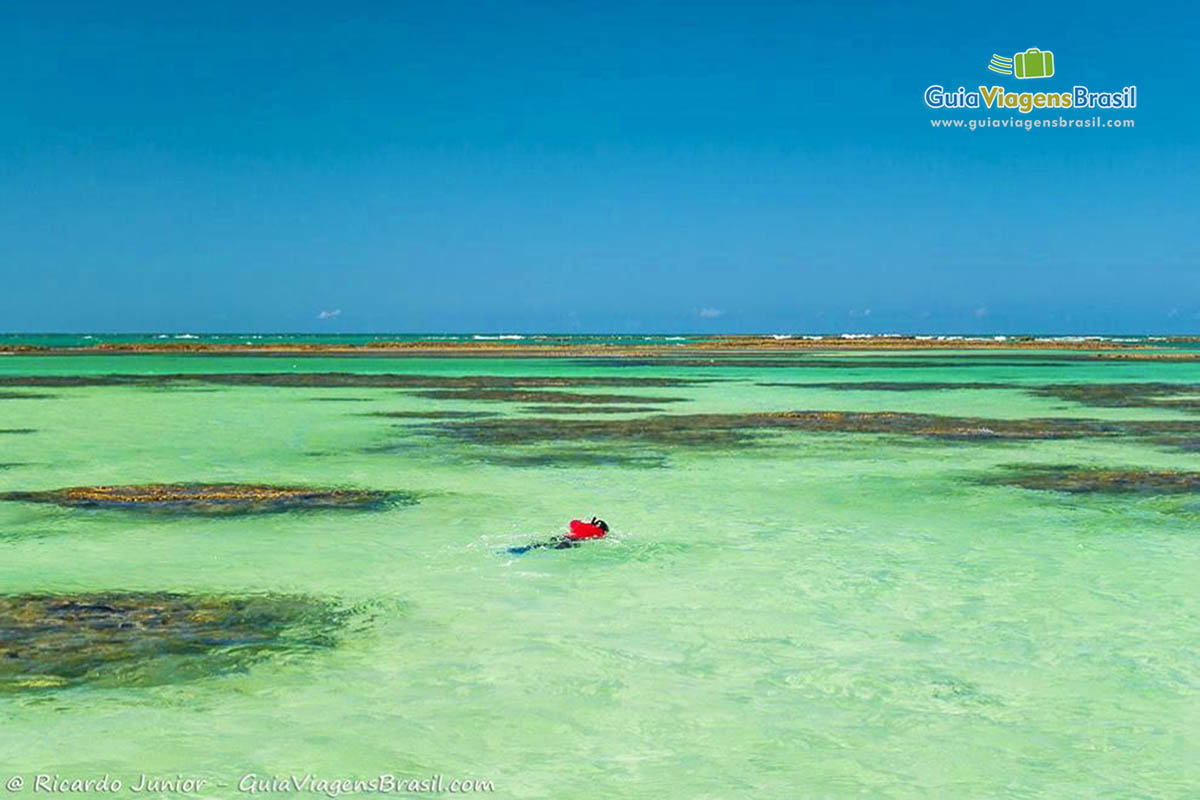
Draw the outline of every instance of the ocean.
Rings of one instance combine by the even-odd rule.
[[[1195,360],[1094,359],[1047,343],[1038,351],[876,351],[671,359],[177,354],[13,355],[0,357],[0,493],[151,484],[239,484],[374,490],[405,498],[368,507],[272,509],[271,513],[194,513],[196,509],[0,501],[0,594],[9,598],[117,595],[153,605],[157,596],[303,598],[319,607],[320,635],[258,639],[207,634],[143,653],[139,643],[170,622],[141,620],[128,646],[69,643],[37,651],[38,638],[69,623],[38,617],[21,642],[0,622],[0,643],[32,666],[0,674],[0,776],[117,777],[129,787],[144,775],[204,780],[196,798],[241,796],[247,776],[482,780],[512,798],[1183,797],[1198,787],[1200,500],[1187,475],[1200,468],[1200,364]],[[609,537],[571,549],[509,554],[507,548],[560,535],[570,520],[595,515],[611,525]],[[89,346],[83,335],[9,338],[7,343]],[[1196,345],[1162,344],[1186,357]],[[693,338],[654,338],[664,348]],[[235,630],[264,623],[239,616]],[[609,336],[619,346],[647,340]],[[232,334],[220,342],[262,341]]]

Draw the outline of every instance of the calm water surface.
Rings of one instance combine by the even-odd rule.
[[[0,591],[166,590],[209,593],[296,592],[324,598],[354,612],[334,648],[283,654],[236,672],[146,686],[97,685],[0,695],[0,774],[192,775],[226,786],[199,796],[228,797],[244,773],[366,777],[381,773],[491,779],[497,796],[522,798],[939,797],[1184,797],[1200,787],[1200,592],[1200,498],[1068,495],[978,484],[977,479],[1013,463],[1200,469],[1200,455],[1129,439],[988,443],[939,442],[881,435],[779,433],[742,447],[568,442],[512,447],[446,441],[424,419],[372,416],[369,412],[478,411],[544,417],[520,402],[423,398],[403,389],[174,386],[0,389],[53,396],[0,400],[0,429],[34,429],[0,439],[0,491],[151,482],[255,482],[393,489],[417,494],[420,503],[375,513],[301,513],[201,519],[0,502]],[[683,387],[571,387],[563,391],[680,397],[657,414],[799,410],[909,411],[995,418],[1193,419],[1170,409],[1094,408],[1026,393],[1019,386],[1053,382],[1200,381],[1200,365],[1167,363],[1014,365],[1006,352],[965,362],[942,356],[925,368],[621,367],[573,360],[116,356],[0,358],[0,375],[337,371],[455,375],[713,378]],[[573,550],[508,556],[503,549],[560,532],[569,518],[593,514],[613,525],[610,539]],[[1018,387],[894,392],[758,386],[759,382],[833,381],[1004,382]],[[635,419],[637,414],[554,414],[558,419]]]

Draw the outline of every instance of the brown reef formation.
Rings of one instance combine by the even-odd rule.
[[[660,412],[664,410],[656,407],[617,405],[588,405],[539,405],[523,407],[522,411],[526,413],[539,414],[612,414],[635,413],[643,414],[653,412]]]
[[[332,646],[343,613],[308,597],[287,595],[213,596],[152,592],[105,592],[97,593],[0,595],[0,692],[58,688],[92,681],[110,685],[150,685],[202,677],[245,666],[272,653]]]
[[[404,493],[347,489],[327,489],[249,484],[150,484],[148,485],[75,487],[44,491],[19,491],[0,493],[0,501],[13,501],[56,504],[65,507],[80,508],[131,509],[185,515],[228,515],[326,509],[353,510],[381,509],[391,505],[415,503],[415,499]]]
[[[871,391],[894,392],[924,391],[979,390],[1024,388],[1019,384],[996,382],[970,382],[886,381],[840,381],[838,382],[756,382],[757,386],[777,388],[806,388],[842,391]]]
[[[435,390],[414,392],[414,395],[428,399],[447,400],[466,400],[492,402],[507,402],[553,404],[594,404],[598,405],[621,404],[656,404],[682,402],[687,398],[614,394],[546,391],[486,389],[456,389],[454,390]]]
[[[1132,494],[1174,494],[1200,492],[1200,472],[1122,468],[1101,468],[1066,465],[1011,465],[998,475],[984,477],[980,482],[990,485],[1008,485],[1034,490],[1074,493]]]
[[[1200,384],[1186,383],[1144,382],[1056,384],[1034,384],[1001,382],[842,381],[838,382],[757,382],[756,386],[786,388],[807,388],[843,391],[881,391],[888,392],[1010,389],[1023,391],[1035,396],[1051,398],[1093,407],[1116,408],[1147,408],[1200,413]]]
[[[408,410],[404,411],[385,411],[365,412],[362,416],[398,419],[432,420],[441,419],[472,419],[496,416],[497,412],[483,411],[430,410],[429,410]]]
[[[1050,397],[1095,407],[1136,408],[1158,408],[1196,413],[1200,412],[1200,384],[1182,384],[1155,382],[1107,383],[1055,384],[1027,387],[1028,392],[1037,395]]]
[[[43,393],[17,392],[7,391],[0,391],[0,400],[38,399],[53,399],[55,395]]]
[[[703,379],[655,377],[616,377],[594,376],[566,377],[540,376],[455,376],[403,374],[330,372],[312,373],[293,372],[289,373],[211,373],[73,375],[56,376],[48,375],[0,375],[0,386],[72,387],[79,386],[105,386],[160,387],[201,385],[318,388],[366,388],[487,390],[598,387],[623,388],[646,387],[675,387],[711,382]]]
[[[630,442],[660,445],[727,446],[751,443],[761,434],[778,431],[905,435],[932,439],[973,442],[1018,441],[1129,436],[1147,438],[1160,443],[1185,447],[1195,446],[1200,440],[1200,423],[1189,421],[1116,421],[1069,418],[1000,419],[889,412],[791,411],[787,412],[737,414],[652,415],[628,419],[501,418],[442,423],[428,426],[433,435],[466,443],[500,446],[561,442]]]
[[[1105,351],[1075,352],[998,353],[987,351],[964,353],[921,352],[869,357],[858,355],[844,357],[828,352],[772,353],[764,356],[745,353],[698,353],[682,358],[673,349],[670,353],[615,356],[611,354],[578,359],[580,364],[619,368],[643,367],[835,369],[902,369],[1015,367],[1026,368],[1055,368],[1100,363],[1115,359],[1138,361],[1169,361],[1183,363],[1200,363],[1200,353],[1162,353],[1143,351],[1128,353],[1117,353]]]
[[[1004,338],[937,338],[914,336],[870,336],[847,338],[837,336],[782,338],[771,336],[740,335],[691,338],[666,347],[661,344],[634,345],[548,338],[519,341],[375,341],[364,344],[326,343],[260,343],[246,344],[187,341],[100,342],[92,346],[57,348],[27,345],[10,345],[0,348],[0,352],[15,354],[96,354],[175,353],[273,355],[353,355],[376,356],[411,355],[448,355],[540,357],[619,356],[662,355],[664,350],[672,353],[743,352],[788,352],[876,350],[1057,350],[1129,352],[1151,348],[1151,343],[1090,339],[1046,339],[1024,336]],[[1195,340],[1177,337],[1160,343],[1187,343]],[[1168,358],[1181,354],[1162,353],[1157,355]]]

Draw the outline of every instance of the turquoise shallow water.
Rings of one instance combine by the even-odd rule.
[[[34,431],[0,435],[0,491],[173,481],[290,483],[413,491],[420,503],[375,513],[308,512],[211,520],[0,502],[0,587],[3,591],[168,590],[211,593],[298,592],[329,599],[356,612],[335,647],[271,657],[242,671],[152,686],[94,686],[0,695],[0,776],[46,772],[70,777],[184,774],[224,785],[199,796],[229,797],[242,774],[368,777],[382,772],[487,779],[503,797],[1182,797],[1200,785],[1200,700],[1197,497],[1066,495],[979,484],[974,479],[1013,462],[1200,470],[1200,456],[1131,439],[969,443],[857,434],[779,433],[748,446],[695,448],[617,442],[595,463],[506,464],[504,456],[553,452],[558,444],[514,448],[447,442],[416,419],[370,416],[368,412],[481,411],[528,417],[527,403],[422,398],[402,389],[177,385],[0,389],[53,396],[0,400],[0,429]],[[921,368],[625,367],[563,359],[356,359],[165,356],[16,356],[0,359],[0,376],[325,371],[446,375],[711,378],[711,382],[669,387],[569,388],[564,391],[681,397],[661,413],[736,413],[798,409],[914,412],[995,418],[1193,419],[1169,408],[1095,408],[1025,393],[1018,386],[1053,382],[1200,381],[1200,367],[1186,363],[1019,363],[1020,355],[936,358]],[[506,555],[504,548],[558,532],[572,516],[607,518],[612,537],[575,550]],[[1011,388],[894,392],[758,386],[759,382],[902,381],[1017,383]]]

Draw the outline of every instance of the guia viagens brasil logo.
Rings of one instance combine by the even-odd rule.
[[[1069,90],[1047,91],[1010,91],[999,85],[985,86],[980,84],[975,91],[962,86],[949,92],[939,83],[926,88],[924,99],[927,107],[943,109],[980,109],[1013,110],[1023,114],[1049,109],[1106,109],[1137,108],[1137,88],[1134,84],[1115,91],[1093,91],[1084,85],[1073,85]],[[1031,47],[1010,56],[993,54],[987,66],[991,72],[1021,80],[1053,78],[1057,73],[1054,52]]]

